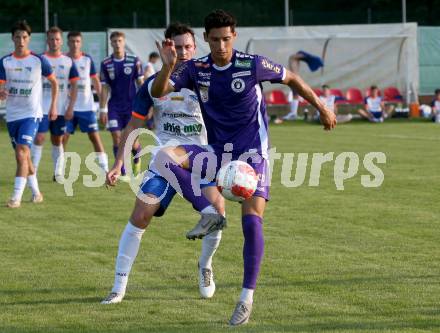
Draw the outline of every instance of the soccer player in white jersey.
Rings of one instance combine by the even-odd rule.
[[[154,107],[158,148],[166,146],[171,143],[207,144],[206,131],[196,93],[188,89],[183,89],[179,92],[172,93],[160,99],[152,98],[150,94],[151,85],[155,77],[151,77],[141,88],[136,97],[133,109],[133,116],[123,133],[116,161],[107,176],[108,185],[114,185],[121,172],[123,161],[123,152],[128,136],[136,129],[145,126],[150,107]],[[121,302],[125,294],[126,287],[131,268],[137,254],[142,236],[153,216],[162,216],[170,203],[176,192],[151,164],[146,174],[129,221],[121,237],[116,264],[114,285],[112,291],[101,303],[108,304]],[[203,238],[202,251],[199,261],[199,290],[203,298],[209,298],[213,296],[215,289],[212,270],[212,258],[219,244],[221,237],[221,230],[216,230]],[[187,25],[175,23],[169,26],[165,32],[165,37],[174,40],[179,64],[188,61],[195,55],[195,47],[194,33]],[[193,207],[199,211],[212,212],[219,211],[224,215],[224,200],[214,186],[208,186],[203,189],[209,199],[215,204],[216,209],[208,202],[203,206]],[[151,201],[143,200],[142,196],[148,197]]]
[[[233,326],[245,324],[249,320],[253,304],[253,296],[264,252],[263,219],[266,202],[269,198],[270,176],[268,162],[268,151],[269,147],[267,115],[265,108],[261,83],[265,81],[285,84],[296,91],[320,111],[321,122],[326,130],[330,130],[336,126],[336,117],[322,102],[308,85],[297,75],[263,56],[246,54],[232,49],[237,34],[235,30],[236,21],[233,16],[222,10],[215,10],[206,16],[204,37],[212,52],[204,57],[186,62],[175,70],[177,55],[174,42],[168,39],[157,45],[161,55],[163,66],[157,74],[151,89],[151,95],[157,98],[185,88],[193,89],[198,95],[204,120],[207,128],[209,148],[192,145],[181,145],[177,147],[167,147],[156,154],[155,166],[169,182],[176,186],[176,178],[182,188],[182,180],[191,176],[193,170],[202,169],[201,163],[207,162],[199,156],[209,157],[215,166],[215,170],[207,170],[212,176],[224,162],[224,153],[228,152],[229,156],[226,160],[245,160],[253,167],[259,180],[253,197],[241,202],[243,241],[243,277],[242,292],[229,322]],[[194,193],[190,201],[194,204],[204,197]],[[191,236],[200,227],[198,225],[186,235]]]
[[[385,105],[382,98],[379,94],[379,90],[377,86],[374,85],[370,87],[370,96],[365,98],[365,110],[359,108],[358,112],[362,117],[374,123],[382,123],[387,115],[385,109]]]
[[[59,93],[57,106],[58,116],[55,121],[49,121],[48,115],[51,99],[51,88],[49,82],[44,79],[43,86],[43,118],[39,125],[36,137],[31,150],[32,156],[32,161],[37,172],[41,157],[46,134],[50,129],[52,148],[52,157],[54,169],[53,175],[54,180],[58,180],[63,176],[64,164],[64,152],[62,140],[66,130],[66,121],[72,120],[73,114],[73,108],[76,100],[77,90],[77,83],[79,76],[77,69],[72,59],[61,52],[63,43],[62,30],[58,27],[51,27],[47,32],[47,39],[48,51],[41,55],[50,63],[55,75],[58,83]]]
[[[101,62],[100,78],[102,86],[100,101],[100,119],[103,124],[106,125],[111,134],[113,143],[113,152],[116,157],[121,137],[121,132],[126,126],[131,118],[132,105],[136,94],[137,87],[141,86],[143,82],[143,77],[141,61],[138,57],[126,53],[125,48],[125,33],[118,31],[113,31],[110,36],[111,46],[113,49],[113,53]],[[135,156],[142,150],[140,144],[137,139],[132,148],[133,162],[133,173],[135,177],[141,173],[141,160]],[[126,181],[130,180],[126,174],[124,166],[123,165],[121,178],[124,177]],[[111,98],[108,100],[109,94]]]
[[[67,122],[66,134],[64,137],[64,148],[65,150],[70,135],[74,133],[78,124],[82,133],[87,133],[89,138],[92,143],[97,156],[99,166],[105,171],[108,172],[108,158],[100,137],[93,97],[91,86],[92,82],[94,88],[99,96],[101,92],[101,85],[95,67],[94,63],[91,57],[81,51],[82,43],[82,36],[80,32],[75,31],[71,31],[67,34],[69,51],[67,55],[73,59],[79,73],[79,79],[77,85],[77,98],[74,107],[73,118]]]
[[[38,203],[43,201],[43,197],[39,189],[34,167],[31,160],[30,150],[40,121],[43,115],[41,104],[42,90],[42,76],[46,77],[51,86],[51,99],[49,111],[49,119],[54,120],[57,116],[56,108],[58,91],[57,81],[50,65],[44,58],[31,52],[28,48],[31,34],[31,27],[24,21],[19,21],[12,28],[12,38],[15,48],[14,52],[0,59],[0,100],[6,99],[6,120],[8,130],[15,153],[17,164],[13,195],[7,203],[7,207],[12,208],[20,207],[23,193],[27,182],[32,191],[32,202]]]
[[[351,121],[352,117],[352,115],[351,114],[339,115],[338,112],[338,106],[336,103],[336,97],[332,94],[329,86],[328,85],[324,85],[320,88],[322,88],[322,95],[320,96],[319,97],[322,102],[327,106],[327,108],[335,113],[337,121],[338,124],[345,123]],[[320,117],[319,112],[317,109],[314,118],[315,121],[320,122]]]
[[[152,52],[149,54],[149,58],[147,63],[144,68],[144,79],[148,79],[150,76],[154,75],[156,71],[155,70],[154,65],[160,58],[159,54],[156,52]]]

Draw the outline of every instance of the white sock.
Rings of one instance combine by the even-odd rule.
[[[203,237],[201,254],[199,260],[199,264],[201,268],[207,268],[212,269],[212,259],[218,247],[221,240],[222,234],[222,230],[217,230]]]
[[[129,274],[131,270],[134,261],[137,255],[142,237],[145,230],[136,227],[129,221],[124,230],[121,236],[119,244],[118,254],[116,262],[115,273],[115,278],[114,285],[112,291],[113,292],[125,294]]]
[[[27,177],[28,182],[28,186],[29,186],[31,190],[33,195],[37,195],[41,193],[40,192],[38,182],[36,175],[37,174],[32,174]]]
[[[27,181],[25,177],[15,177],[14,188],[13,194],[11,198],[12,200],[17,201],[21,201],[22,197],[26,184]]]
[[[109,170],[108,163],[108,157],[106,153],[104,152],[98,152],[96,153],[97,157],[99,166],[106,172],[110,171]]]
[[[206,207],[199,213],[206,214],[219,214],[217,210],[215,209],[213,205],[210,205]]]
[[[290,101],[290,109],[289,113],[285,116],[283,118],[285,119],[292,118],[290,119],[298,117],[297,116],[297,112],[299,104],[299,100],[297,99],[292,99],[294,100]]]
[[[32,162],[35,168],[35,173],[36,173],[41,159],[42,155],[43,146],[41,145],[32,144],[31,150]]]
[[[64,149],[62,144],[58,146],[52,145],[52,157],[54,168],[54,175],[57,176],[61,176],[63,175],[64,165]]]
[[[252,289],[243,288],[240,297],[240,301],[250,304],[254,303],[253,302],[253,296],[254,290]]]

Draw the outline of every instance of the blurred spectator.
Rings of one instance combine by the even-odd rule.
[[[332,111],[337,115],[337,121],[338,123],[342,123],[349,122],[352,118],[351,114],[343,115],[338,115],[337,112],[338,114],[337,104],[335,103],[336,99],[336,95],[335,97],[331,92],[330,88],[328,85],[324,85],[321,87],[322,91],[322,95],[319,97],[324,104]],[[320,122],[320,116],[318,111],[316,110],[314,117],[314,120]]]
[[[440,89],[436,89],[435,92],[435,97],[431,104],[432,112],[432,120],[435,122],[440,123]]]
[[[375,123],[379,123],[384,121],[384,119],[388,118],[394,108],[391,104],[387,110],[381,96],[379,94],[379,90],[377,86],[374,85],[370,87],[370,96],[365,97],[365,109],[359,109],[358,112],[363,118]]]
[[[159,54],[156,52],[151,52],[149,55],[149,59],[147,63],[144,68],[144,80],[153,75],[156,71],[154,67],[154,65],[160,58]]]

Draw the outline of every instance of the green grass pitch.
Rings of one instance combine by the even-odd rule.
[[[357,152],[361,159],[369,151],[383,151],[387,157],[387,163],[380,166],[386,176],[381,188],[365,188],[361,186],[361,174],[368,174],[362,166],[356,176],[345,182],[345,191],[337,191],[333,179],[333,162],[323,165],[320,187],[308,187],[310,159],[305,184],[296,188],[286,188],[280,184],[281,162],[276,162],[270,200],[265,215],[265,256],[255,296],[254,308],[250,323],[235,330],[245,332],[440,332],[440,215],[439,211],[440,181],[440,127],[433,123],[413,121],[391,121],[383,124],[353,123],[341,125],[332,133],[326,133],[318,126],[300,123],[271,126],[271,139],[278,152],[336,152]],[[119,238],[133,206],[134,196],[125,183],[114,189],[84,187],[80,181],[74,184],[74,197],[66,197],[62,186],[51,181],[50,145],[46,144],[39,174],[40,186],[46,201],[40,205],[29,204],[30,193],[27,188],[21,209],[12,210],[2,207],[12,192],[15,162],[4,124],[0,133],[0,281],[0,332],[230,332],[227,323],[241,289],[242,269],[242,239],[239,204],[227,203],[229,227],[224,231],[221,245],[214,259],[214,270],[217,290],[213,300],[199,299],[196,273],[201,241],[186,241],[184,234],[197,220],[198,216],[182,198],[176,198],[164,218],[154,220],[144,235],[140,251],[130,278],[126,299],[119,305],[103,306],[98,303],[110,291]],[[85,135],[78,134],[71,138],[69,150],[79,152],[83,158],[92,149]],[[110,134],[103,132],[106,148],[111,151]],[[83,164],[82,174],[90,174]]]

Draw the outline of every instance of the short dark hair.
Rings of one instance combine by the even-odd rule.
[[[48,36],[50,34],[56,33],[60,33],[62,36],[63,30],[56,26],[53,26],[48,29],[50,30],[47,30],[46,35]]]
[[[81,32],[77,31],[70,31],[67,36],[67,40],[68,39],[71,37],[81,37],[82,39],[82,35]]]
[[[231,31],[231,32],[235,32],[235,28],[237,24],[235,17],[231,14],[221,9],[216,9],[210,13],[205,17],[204,24],[206,34],[209,34],[210,30],[214,28],[230,27]]]
[[[26,20],[19,20],[12,26],[11,31],[12,36],[14,36],[15,32],[18,31],[23,31],[27,32],[30,37],[32,30],[30,26],[27,22]]]
[[[325,89],[330,89],[329,85],[325,84],[324,85],[323,84],[321,88],[324,90]]]
[[[115,37],[119,38],[120,37],[125,38],[125,33],[120,31],[113,31],[110,35],[109,39],[111,40]]]
[[[436,95],[440,94],[440,89],[436,89],[435,91],[435,95]]]
[[[372,90],[376,90],[379,88],[375,85],[371,85],[370,87],[370,91]]]
[[[188,33],[193,37],[193,40],[195,40],[194,36],[194,32],[190,27],[189,25],[178,22],[174,22],[169,25],[165,31],[164,36],[165,34],[165,38],[169,39],[173,37],[178,35],[182,35]]]
[[[149,55],[149,59],[155,58],[159,58],[159,54],[156,52],[151,52]]]

